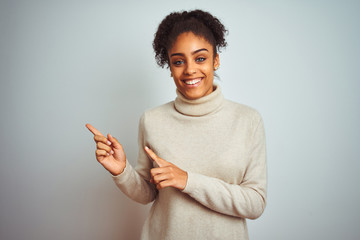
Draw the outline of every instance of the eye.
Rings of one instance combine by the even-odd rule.
[[[184,61],[180,60],[176,60],[178,61],[174,61],[173,64],[174,65],[180,65],[184,63]]]
[[[206,60],[207,59],[203,57],[199,57],[195,60],[198,62],[202,62]]]

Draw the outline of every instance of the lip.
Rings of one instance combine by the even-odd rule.
[[[201,84],[202,80],[203,82],[203,77],[199,77],[195,78],[189,78],[180,80],[185,84],[183,85],[190,88],[197,87]],[[195,80],[200,80],[194,84],[188,84],[185,82],[193,81],[197,81]]]

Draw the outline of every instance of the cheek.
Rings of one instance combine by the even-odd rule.
[[[179,71],[178,69],[174,71],[172,71],[173,77],[174,79],[178,79],[181,75],[182,74],[181,71]]]
[[[211,64],[207,64],[209,65],[204,66],[203,71],[206,72],[207,75],[213,75],[213,66]]]
[[[175,83],[177,86],[179,83],[180,82],[182,81],[180,80],[182,75],[180,71],[173,71],[172,74],[173,74],[172,79]]]
[[[185,70],[184,69],[183,67],[177,67],[173,69],[173,73],[174,77],[179,78],[183,75]]]

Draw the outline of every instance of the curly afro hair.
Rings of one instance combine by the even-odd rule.
[[[163,68],[166,64],[168,68],[169,66],[168,49],[170,49],[179,35],[185,32],[191,32],[206,39],[213,47],[215,57],[220,48],[226,47],[225,35],[227,31],[222,23],[218,19],[207,12],[200,10],[195,10],[187,12],[187,11],[169,13],[160,24],[155,35],[153,46],[155,53],[155,58],[159,66]]]

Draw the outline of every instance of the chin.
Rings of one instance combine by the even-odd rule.
[[[204,92],[199,92],[195,91],[197,92],[188,92],[186,93],[185,91],[185,94],[183,94],[187,99],[192,100],[198,99],[206,95],[206,93]]]

